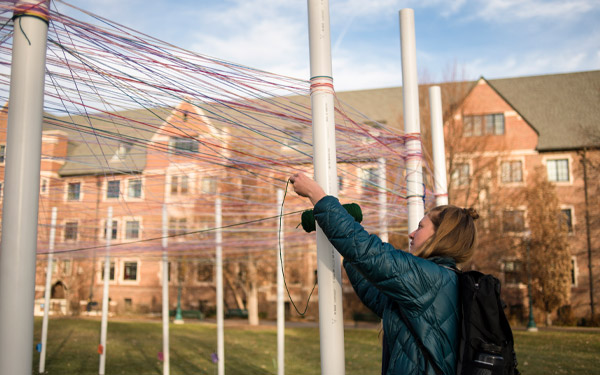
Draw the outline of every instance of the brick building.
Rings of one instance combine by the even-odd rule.
[[[108,208],[112,207],[110,294],[112,312],[159,313],[161,309],[163,206],[167,209],[170,305],[173,309],[181,286],[183,309],[210,312],[215,303],[214,266],[215,231],[204,231],[215,227],[214,202],[217,197],[223,201],[223,224],[249,223],[223,232],[226,260],[226,307],[234,308],[258,300],[258,310],[266,316],[275,315],[275,257],[278,247],[278,220],[260,220],[279,214],[276,190],[285,188],[285,178],[294,170],[312,171],[309,119],[286,124],[287,139],[253,142],[252,126],[263,126],[266,121],[252,117],[245,131],[215,119],[207,111],[185,101],[175,107],[70,118],[47,116],[44,124],[38,237],[40,253],[47,253],[50,228],[50,207],[58,208],[52,289],[57,311],[64,313],[89,313],[99,309],[101,300]],[[515,319],[524,319],[526,298],[519,242],[528,228],[528,218],[524,203],[512,198],[527,185],[535,168],[542,165],[555,185],[568,228],[572,265],[571,307],[578,318],[587,318],[591,310],[591,288],[598,297],[600,265],[596,255],[600,236],[598,185],[600,132],[600,71],[443,84],[442,95],[444,106],[450,202],[462,206],[475,206],[481,212],[480,231],[493,229],[514,240],[511,248],[482,247],[487,262],[476,260],[474,266],[501,277]],[[356,120],[365,134],[339,126],[339,189],[340,200],[359,202],[365,212],[364,227],[373,232],[387,232],[391,243],[400,248],[407,246],[403,210],[404,200],[393,190],[403,182],[403,156],[400,151],[402,120],[402,96],[401,87],[336,93],[344,108],[337,123],[342,124],[356,112],[371,120]],[[294,301],[306,301],[315,281],[314,237],[297,229],[300,214],[285,219],[286,278]],[[381,180],[376,180],[383,161],[388,189],[385,227],[377,217]],[[35,298],[43,297],[46,257],[38,256]],[[361,310],[349,286],[344,287],[345,316]],[[278,162],[267,169],[258,167],[243,153],[269,156]],[[285,212],[307,208],[298,198],[287,195]],[[421,92],[424,141],[429,125],[425,118],[427,99]],[[126,119],[128,126],[115,126],[116,119]],[[0,113],[1,124],[6,127],[6,109]],[[308,98],[298,98],[306,113]],[[311,307],[309,315],[316,318],[316,308]],[[5,143],[5,132],[0,134],[0,143]],[[276,117],[269,124],[281,125]],[[425,204],[433,205],[430,195]],[[316,307],[316,296],[310,305]],[[425,184],[432,186],[429,176]]]

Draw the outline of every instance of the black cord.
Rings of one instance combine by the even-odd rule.
[[[281,268],[283,279],[284,285],[288,295],[290,301],[296,311],[300,316],[304,316],[309,306],[310,299],[315,289],[317,284],[318,278],[315,278],[315,282],[309,295],[304,309],[301,313],[298,308],[294,302],[292,298],[285,279],[284,264],[282,255],[281,240],[282,225],[283,209],[286,195],[290,180],[288,178],[286,185],[281,205],[279,219],[278,243]]]

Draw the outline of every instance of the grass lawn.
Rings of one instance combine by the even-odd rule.
[[[515,331],[516,348],[521,372],[525,375],[568,374],[598,374],[600,361],[600,332],[542,331],[535,333]],[[107,347],[106,374],[162,374],[162,363],[157,357],[162,348],[162,327],[160,322],[133,322],[109,321]],[[97,374],[99,362],[97,350],[100,333],[100,321],[84,319],[50,319],[49,325],[46,374]],[[225,369],[227,374],[276,374],[276,327],[227,326],[225,330]],[[211,353],[216,352],[216,325],[208,323],[187,323],[183,325],[170,324],[171,374],[216,374],[216,366],[211,359]],[[316,327],[286,328],[285,355],[286,374],[320,374],[319,332]],[[352,375],[379,374],[381,350],[377,329],[346,329],[345,340],[346,374]],[[41,319],[35,318],[35,328],[33,373],[37,375],[39,366],[39,354],[35,350],[35,344],[41,340]]]

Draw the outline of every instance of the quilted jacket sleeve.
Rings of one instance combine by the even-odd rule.
[[[366,306],[379,317],[382,318],[385,304],[383,300],[388,298],[380,292],[377,288],[363,277],[350,262],[344,261],[344,267],[351,283],[357,295],[362,302]]]
[[[403,306],[408,316],[415,316],[426,310],[433,302],[445,279],[442,275],[442,268],[430,261],[412,255],[407,252],[397,250],[387,243],[383,243],[377,236],[371,235],[349,215],[336,198],[332,196],[327,196],[318,201],[314,208],[315,219],[331,243],[344,258],[348,262],[370,283],[386,296],[395,300]],[[377,307],[370,306],[372,310],[377,311]]]

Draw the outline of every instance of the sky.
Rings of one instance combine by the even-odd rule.
[[[414,9],[418,75],[420,83],[436,83],[455,80],[473,80],[482,76],[488,79],[573,72],[600,69],[600,0],[329,0],[333,78],[336,91],[358,90],[402,86],[399,11],[405,8]],[[182,48],[224,60],[282,75],[310,80],[307,1],[299,0],[69,0],[73,5]],[[60,3],[56,3],[60,10],[68,11]]]

